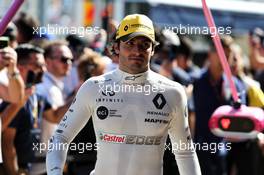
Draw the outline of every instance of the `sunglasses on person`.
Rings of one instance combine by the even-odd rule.
[[[64,64],[72,64],[73,60],[73,59],[65,56],[61,56],[60,58],[60,62]]]

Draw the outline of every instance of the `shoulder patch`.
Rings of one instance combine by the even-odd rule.
[[[99,79],[92,81],[96,84],[99,84],[111,81],[113,80],[110,78],[108,79]]]

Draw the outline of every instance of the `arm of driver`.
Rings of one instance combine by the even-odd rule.
[[[199,163],[194,147],[191,137],[188,121],[188,120],[187,98],[184,90],[181,86],[177,92],[175,100],[174,115],[170,123],[169,132],[170,137],[172,145],[173,152],[175,155],[179,170],[181,175],[201,175],[200,167]]]
[[[86,81],[79,90],[69,109],[66,113],[63,118],[60,122],[56,131],[50,140],[49,147],[47,155],[46,162],[47,171],[48,175],[62,175],[63,168],[66,160],[67,153],[67,149],[70,143],[79,132],[85,125],[89,119],[92,114],[91,104],[92,102],[92,96],[94,95],[92,91],[92,86],[91,81]],[[65,150],[65,146],[67,146],[66,148]]]

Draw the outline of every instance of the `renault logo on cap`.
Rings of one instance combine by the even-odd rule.
[[[154,98],[153,100],[152,100],[154,104],[157,109],[161,109],[165,106],[166,102],[166,100],[162,94],[158,93]]]
[[[128,30],[128,26],[127,25],[124,27],[124,31],[127,31]]]

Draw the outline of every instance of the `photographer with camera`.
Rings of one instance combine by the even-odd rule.
[[[51,105],[46,97],[37,93],[35,85],[42,81],[42,76],[46,70],[46,66],[44,56],[44,50],[41,49],[30,44],[21,44],[16,49],[18,60],[18,69],[20,72],[22,79],[25,83],[25,97],[21,103],[15,109],[12,103],[11,105],[5,100],[0,106],[0,112],[4,111],[5,114],[14,119],[8,123],[5,130],[3,133],[3,156],[5,173],[0,173],[1,174],[15,175],[23,173],[28,174],[30,170],[30,174],[42,174],[33,172],[33,166],[40,162],[45,161],[45,158],[41,155],[39,139],[39,134],[42,134],[41,125],[43,119],[50,121],[60,120],[63,117],[64,109],[54,109]],[[13,111],[12,111],[8,108],[13,108]]]
[[[38,136],[40,129],[40,124],[43,117],[47,120],[54,120],[54,116],[60,118],[60,111],[52,109],[50,104],[46,98],[38,94],[35,90],[35,85],[41,82],[42,76],[46,69],[44,56],[43,55],[44,51],[41,49],[30,44],[22,44],[17,47],[16,50],[18,57],[18,68],[25,83],[25,97],[18,107],[12,111],[6,112],[8,116],[14,118],[8,126],[3,133],[3,154],[5,173],[9,175],[16,175],[20,173],[29,173],[30,164],[40,161],[41,157],[38,147],[34,146],[39,144]],[[3,102],[0,107],[0,111],[6,110],[13,106],[12,104],[8,104],[7,102]]]
[[[15,50],[10,47],[8,47],[8,38],[4,37],[0,37],[0,71],[5,71],[2,73],[7,73],[8,80],[4,83],[1,79],[0,86],[0,98],[6,101],[17,103],[23,99],[24,91],[24,86],[23,81],[21,77],[17,68],[17,55],[15,51]]]
[[[12,114],[16,112],[23,100],[24,98],[24,84],[22,79],[18,71],[16,63],[17,61],[17,55],[13,48],[8,47],[8,38],[6,37],[0,37],[0,102],[3,100],[8,101],[13,104],[0,114],[0,145],[1,143],[1,134],[2,132],[13,118]],[[0,163],[2,163],[2,156],[1,145],[0,148]],[[0,165],[0,172],[2,168],[2,165]]]
[[[22,89],[25,91],[25,97],[21,103],[19,103],[18,107],[13,111],[6,112],[10,118],[14,118],[6,128],[3,132],[3,158],[5,173],[12,175],[19,174],[19,172],[26,172],[28,168],[28,164],[33,161],[34,155],[32,147],[33,143],[33,134],[31,133],[32,129],[37,128],[38,126],[39,117],[45,109],[49,109],[51,105],[48,105],[44,99],[37,96],[34,90],[34,85],[41,81],[42,75],[45,70],[45,61],[43,55],[43,50],[28,44],[17,46],[16,50],[18,57],[18,69],[21,73],[21,77],[26,84],[26,88]],[[0,107],[0,111],[6,110],[13,106],[4,100]]]

